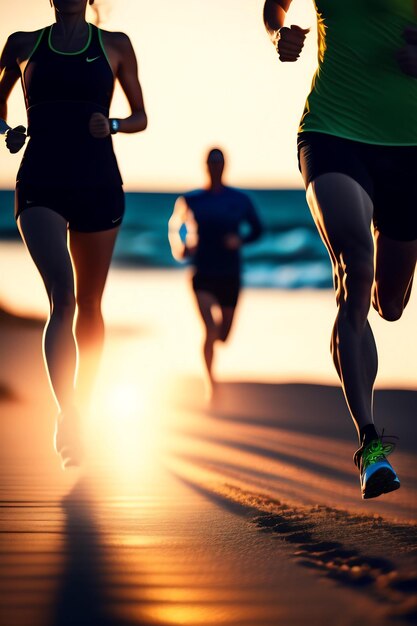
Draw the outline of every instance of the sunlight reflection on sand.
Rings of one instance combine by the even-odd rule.
[[[254,289],[244,291],[240,302],[235,326],[228,344],[220,347],[215,366],[220,379],[240,378],[263,381],[298,380],[338,384],[329,353],[329,340],[335,314],[334,298],[331,291],[286,291]],[[104,300],[104,310],[109,332],[116,330],[137,333],[140,342],[136,344],[132,335],[128,352],[121,357],[128,375],[144,368],[151,380],[151,371],[158,374],[179,370],[185,373],[203,373],[200,350],[202,340],[201,329],[194,307],[194,302],[186,272],[124,269],[114,267],[110,274]],[[415,290],[401,321],[394,324],[384,322],[371,310],[370,319],[379,348],[379,372],[376,386],[417,387],[417,335],[415,328],[417,298]],[[47,304],[43,286],[32,263],[21,244],[4,242],[0,245],[0,264],[11,269],[1,277],[0,302],[22,314],[47,315]],[[117,385],[126,383],[126,374],[121,373]]]

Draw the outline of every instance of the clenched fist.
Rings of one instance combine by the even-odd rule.
[[[292,24],[291,27],[284,27],[280,28],[277,43],[277,50],[280,60],[284,62],[292,62],[297,61],[304,45],[305,38],[310,29],[303,29],[300,27]]]
[[[25,143],[26,139],[26,128],[21,125],[9,130],[6,135],[6,145],[10,153],[14,154],[18,152],[22,148]]]
[[[89,130],[91,134],[94,138],[104,138],[110,135],[110,124],[108,118],[99,112],[92,113],[89,123]]]
[[[242,245],[242,241],[240,237],[238,235],[234,234],[229,234],[224,237],[224,245],[226,249],[233,250],[239,250]]]

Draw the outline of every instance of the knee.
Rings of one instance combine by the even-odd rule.
[[[223,327],[219,329],[218,333],[218,337],[217,337],[220,342],[225,343],[227,340],[229,336],[231,328],[230,326],[226,326],[228,327]]]
[[[384,303],[375,298],[373,301],[373,307],[384,320],[392,322],[396,321],[400,319],[403,313],[404,308],[403,303],[393,302],[388,303]]]
[[[342,262],[342,267],[343,277],[342,284],[344,291],[346,300],[350,300],[367,303],[369,309],[374,276],[374,265],[372,253],[363,253],[354,255],[349,259],[345,257]]]
[[[207,327],[206,326],[205,343],[208,344],[215,343],[219,338],[219,332],[215,325],[211,325]]]
[[[64,316],[69,316],[73,317],[75,312],[75,297],[72,285],[66,284],[62,282],[57,282],[53,287],[50,293],[51,310],[53,314],[58,314]]]
[[[81,295],[77,295],[76,304],[77,304],[78,314],[90,317],[101,317],[101,300],[90,295],[83,295],[79,294]]]

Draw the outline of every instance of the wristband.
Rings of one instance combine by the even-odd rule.
[[[4,120],[0,118],[0,135],[6,135],[11,128]]]
[[[119,120],[114,118],[109,120],[110,126],[110,132],[111,134],[115,134],[119,131],[120,125]]]

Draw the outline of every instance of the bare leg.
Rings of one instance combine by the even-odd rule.
[[[18,220],[18,227],[29,252],[43,279],[50,303],[50,316],[44,331],[44,354],[47,371],[52,390],[59,409],[63,412],[74,405],[74,381],[77,355],[75,340],[73,334],[73,323],[75,308],[74,281],[71,261],[67,246],[67,223],[61,216],[47,208],[41,207],[32,207],[22,212]]]
[[[212,371],[213,363],[215,341],[219,338],[219,327],[213,315],[213,308],[219,304],[211,293],[197,289],[196,294],[197,302],[205,330],[205,336],[203,350],[204,360],[211,390],[215,383]]]
[[[373,296],[373,306],[383,318],[389,321],[394,321],[400,318],[405,307],[409,301],[417,259],[417,241],[395,241],[376,231],[375,235],[376,243],[376,265],[375,288]]]
[[[225,307],[221,307],[222,321],[220,326],[218,339],[223,342],[226,342],[230,333],[234,318],[235,314],[236,307],[229,306]]]
[[[372,219],[373,207],[370,198],[357,182],[345,175],[336,173],[329,173],[319,177],[308,186],[307,197],[310,208],[333,264],[338,311],[332,336],[331,344],[333,357],[351,414],[358,431],[365,426],[373,423],[372,403],[373,386],[377,371],[377,355],[375,343],[367,318],[370,306],[371,295],[374,278],[374,246],[370,228]]]
[[[76,317],[75,332],[79,353],[79,360],[76,379],[76,391],[77,399],[81,406],[87,408],[98,368],[102,351],[104,338],[104,323],[101,308],[102,297],[108,273],[118,229],[116,228],[100,232],[88,233],[70,231],[70,250],[75,270],[77,312]]]

